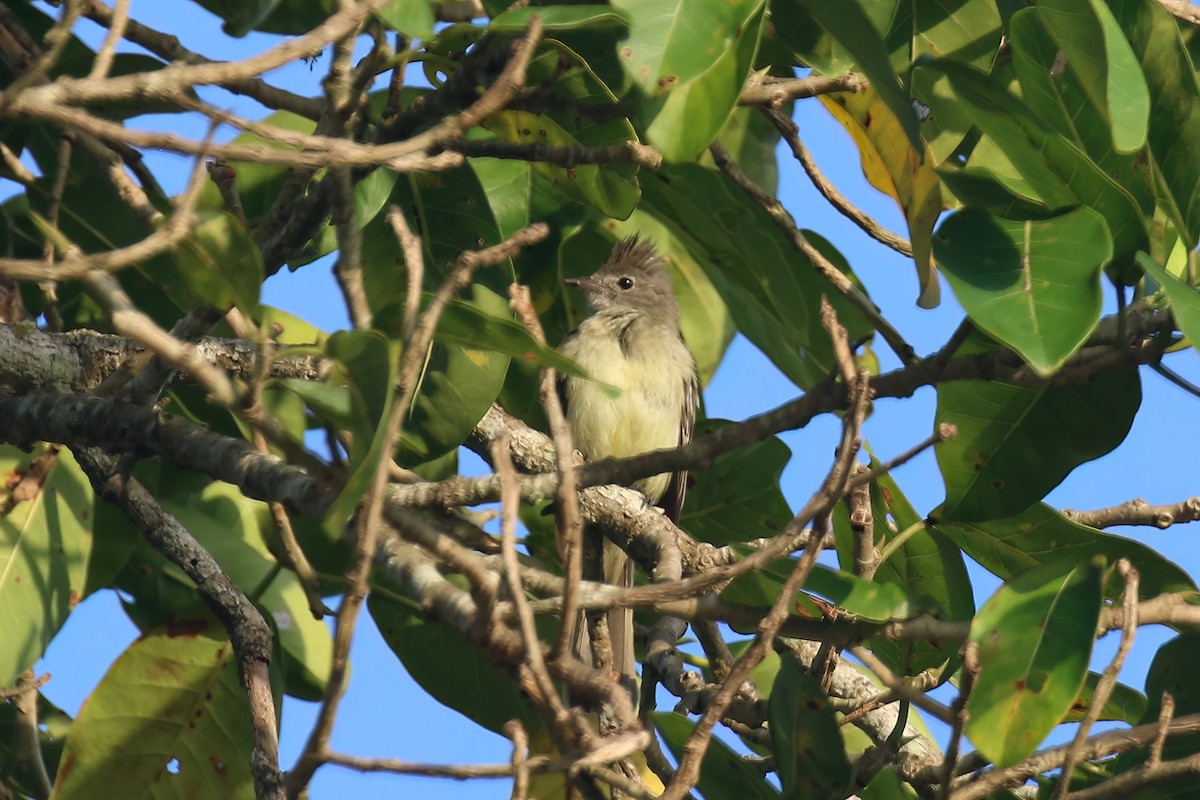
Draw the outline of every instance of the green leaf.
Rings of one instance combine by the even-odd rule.
[[[906,595],[938,608],[941,617],[950,620],[969,620],[975,613],[974,595],[961,551],[955,543],[934,527],[925,525],[890,474],[884,474],[871,483],[871,506],[876,548],[882,552],[901,533],[907,537],[878,567],[873,581],[896,586]],[[901,674],[912,675],[956,660],[956,653],[944,643],[919,641],[904,642],[879,640],[868,643],[872,651]],[[833,519],[838,558],[843,570],[848,572],[853,569],[854,535],[846,503],[835,506]],[[879,467],[879,462],[872,457],[871,467]],[[913,526],[921,526],[913,533]]]
[[[501,235],[507,239],[530,222],[530,211],[533,177],[533,167],[528,162],[512,159],[475,158],[469,160],[491,208]]]
[[[519,719],[531,734],[542,728],[542,718],[510,677],[486,659],[482,651],[457,628],[445,622],[424,619],[405,605],[372,592],[366,605],[384,639],[413,679],[435,699],[489,730],[500,734],[508,720]]]
[[[1087,206],[1103,215],[1112,237],[1114,264],[1119,268],[1129,264],[1136,250],[1143,248],[1147,238],[1146,225],[1140,208],[1131,195],[1100,168],[1075,144],[1059,133],[1050,130],[1028,107],[993,78],[971,68],[947,59],[940,59],[929,66],[948,76],[950,86],[963,109],[983,134],[991,138],[1019,176],[1019,181],[1005,181],[1006,188],[1025,200],[1041,204],[1051,212],[1079,205]],[[979,167],[978,159],[973,155],[972,164]]]
[[[353,330],[334,333],[327,342],[328,355],[343,368],[340,378],[349,390],[351,403],[350,430],[352,437],[350,452],[351,474],[326,515],[325,528],[330,535],[338,534],[354,510],[366,494],[377,468],[385,437],[387,419],[393,402],[399,346],[376,331]]]
[[[861,619],[878,622],[912,617],[922,613],[940,611],[929,604],[913,602],[897,585],[864,580],[850,573],[817,564],[808,575],[803,587],[805,591],[824,597],[840,608]],[[756,571],[740,576],[721,592],[722,599],[746,605],[771,605],[798,562],[792,557],[774,561]],[[739,552],[746,554],[752,552],[747,548],[740,548]]]
[[[437,340],[481,351],[495,352],[553,368],[561,373],[581,376],[585,374],[580,366],[554,349],[538,343],[524,326],[512,319],[510,315],[498,316],[477,305],[464,300],[453,299],[445,308],[439,319],[435,336]]]
[[[751,179],[768,194],[773,196],[777,193],[779,172],[776,150],[781,138],[778,130],[767,117],[754,108],[746,107],[736,107],[716,137]],[[705,167],[713,167],[712,156],[705,150],[697,161]],[[778,110],[790,118],[793,104],[789,101]]]
[[[1110,125],[1113,144],[1117,151],[1128,153],[1140,150],[1146,141],[1150,107],[1149,89],[1137,59],[1119,24],[1106,4],[1098,0],[1046,0],[1037,4],[1037,13],[1053,34],[1068,60],[1076,66],[1075,71],[1094,106],[1104,111]]]
[[[527,83],[546,87],[548,106],[545,112],[505,111],[490,118],[483,126],[501,140],[518,144],[596,147],[624,144],[638,139],[633,126],[624,116],[603,113],[614,108],[618,98],[582,56],[561,41],[548,38],[545,50],[534,58],[527,72]],[[595,209],[606,216],[625,219],[637,204],[639,196],[637,164],[577,164],[569,169],[535,159],[530,165],[533,174],[540,177],[554,194]]]
[[[726,124],[737,106],[739,96],[754,63],[764,16],[761,11],[754,14],[738,31],[731,46],[726,46],[714,63],[704,73],[655,99],[645,101],[638,106],[638,119],[650,144],[657,148],[667,162],[691,162],[702,154]]]
[[[398,462],[408,466],[424,463],[456,448],[466,437],[496,399],[502,386],[509,362],[508,356],[493,351],[435,342],[426,369],[420,391],[402,435],[402,448],[397,457]],[[480,287],[474,287],[470,302],[480,305],[493,315],[502,314],[503,300]]]
[[[6,444],[0,447],[0,511],[0,615],[4,620],[4,647],[0,649],[0,686],[13,687],[17,676],[36,662],[82,596],[93,539],[93,493],[88,480],[68,449],[39,445],[29,454]]]
[[[630,23],[629,16],[620,9],[604,5],[576,5],[572,6],[542,6],[511,9],[495,17],[487,26],[493,33],[518,34],[524,32],[532,16],[537,16],[545,32],[549,33],[578,30],[610,30],[627,28]]]
[[[936,530],[948,537],[981,566],[1005,580],[1033,567],[1062,560],[1078,563],[1096,553],[1103,553],[1111,560],[1126,558],[1140,571],[1139,596],[1146,600],[1166,592],[1193,591],[1197,588],[1186,572],[1151,548],[1137,541],[1074,523],[1046,504],[1038,503],[1012,517],[975,523],[936,520],[940,513],[935,510],[931,515]],[[1109,587],[1108,596],[1117,598],[1123,586]]]
[[[629,20],[629,35],[616,45],[625,72],[647,97],[654,97],[688,83],[709,70],[741,30],[761,7],[764,0],[729,0],[725,2],[707,2],[703,0],[615,0],[612,5],[625,13]]]
[[[1089,208],[1081,207],[1048,219],[1019,221],[1002,219],[972,207],[949,216],[939,228],[933,240],[935,256],[958,299],[976,326],[1018,352],[1041,376],[1054,374],[1087,338],[1100,317],[1102,298],[1100,271],[1112,256],[1112,244],[1104,219]]]
[[[772,437],[717,457],[711,467],[689,474],[690,487],[679,524],[694,538],[717,545],[723,545],[776,535],[792,518],[793,514],[780,488],[780,476],[791,456],[791,450],[778,437]],[[696,437],[702,436],[730,424],[726,421],[709,419],[697,424]]]
[[[223,311],[235,307],[249,311],[257,307],[260,287],[265,277],[260,250],[251,235],[234,215],[228,212],[201,211],[199,222],[179,245],[176,251],[177,263],[191,291],[197,300]]]
[[[248,3],[237,0],[193,0],[226,21],[222,29],[229,36],[242,37],[252,31],[295,36],[305,34],[322,23],[338,10],[336,0],[252,0]]]
[[[982,754],[1000,768],[1013,765],[1031,753],[1068,712],[1083,686],[1100,611],[1103,556],[1085,562],[1057,563],[1034,568],[1004,585],[984,604],[971,625],[970,640],[977,645],[980,670],[967,705],[966,735]]]
[[[829,35],[853,55],[861,71],[866,75],[875,91],[895,116],[911,145],[919,152],[923,152],[924,146],[915,111],[905,89],[890,63],[883,39],[858,0],[796,0]]]
[[[1078,63],[1073,59],[1063,58],[1061,50],[1044,23],[1037,9],[1027,9],[1013,15],[1009,28],[1013,57],[1013,65],[1020,82],[1022,98],[1046,125],[1080,146],[1098,166],[1131,194],[1145,215],[1152,214],[1155,203],[1154,179],[1151,165],[1144,152],[1118,153],[1115,146],[1107,108],[1095,106],[1084,86],[1085,76],[1080,72],[1089,68],[1089,62]]]
[[[146,632],[118,658],[89,697],[72,726],[53,788],[55,798],[178,796],[235,800],[255,797],[248,755],[254,748],[248,700],[239,680],[232,648],[219,624],[209,617],[185,619]]]
[[[553,186],[567,195],[596,209],[605,215],[620,218],[626,217],[638,200],[637,184],[632,176],[637,169],[631,165],[618,165],[578,164],[568,169],[543,161],[533,161],[533,170],[542,174]],[[579,148],[582,144],[574,135],[549,116],[523,111],[504,111],[493,116],[485,123],[485,127],[503,141],[531,145],[540,144],[565,148]]]
[[[858,800],[916,800],[920,797],[912,786],[904,782],[893,769],[885,769],[879,771],[866,787],[857,790]],[[993,800],[1010,800],[1007,798],[1003,798],[993,795]]]
[[[1126,438],[1142,399],[1138,372],[1132,368],[1111,371],[1088,383],[1029,387],[994,381],[958,381],[938,386],[937,422],[957,425],[959,435],[936,446],[935,450],[947,491],[942,517],[947,520],[972,521],[1010,517],[1040,500],[1077,466],[1110,452]],[[988,354],[997,348],[981,335],[975,334],[959,349],[959,355]]]
[[[395,171],[380,167],[372,170],[354,184],[353,195],[353,218],[355,227],[361,230],[378,215],[388,200],[398,176]],[[294,270],[336,250],[338,245],[335,223],[331,219],[314,239],[306,244],[299,254],[289,262],[290,268]]]
[[[1181,40],[1179,28],[1174,18],[1157,3],[1146,0],[1112,0],[1108,4],[1138,58],[1149,87],[1153,112],[1148,138],[1163,209],[1171,218],[1190,250],[1194,249],[1200,236],[1200,89],[1193,65]]]
[[[905,65],[923,58],[952,54],[953,58],[983,70],[990,69],[1004,32],[999,11],[994,0],[924,0],[920,2],[899,3],[886,41],[898,40],[903,48]],[[933,113],[919,125],[935,164],[941,163],[955,150],[972,124],[952,103],[938,102],[948,94],[943,81],[930,71],[916,70],[911,77],[912,96],[933,109]],[[911,26],[912,35],[908,35],[906,24]]]
[[[435,20],[434,12],[430,0],[389,0],[374,13],[388,27],[414,39],[427,40],[433,37]]]
[[[818,682],[792,655],[781,657],[781,666],[771,691],[768,703],[768,720],[776,767],[785,796],[791,800],[819,800],[844,794],[851,781],[852,773],[837,718]]]
[[[505,354],[435,342],[424,369],[422,382],[404,428],[398,460],[408,467],[431,460],[458,446],[499,395],[510,360]],[[451,264],[465,251],[490,246],[501,241],[495,217],[473,169],[463,168],[439,173],[406,176],[396,182],[390,201],[402,209],[422,241],[425,261],[424,289],[431,292],[443,281]],[[389,308],[395,320],[396,308],[403,306],[406,289],[405,275],[395,267],[402,254],[391,227],[380,215],[363,230],[363,268],[369,303],[377,314]],[[514,274],[509,260],[475,272],[474,281],[460,296],[467,302],[496,318],[509,316],[505,294]]]
[[[809,264],[798,256],[766,213],[723,176],[698,165],[670,165],[644,177],[642,208],[670,229],[704,268],[725,302],[738,329],[763,351],[780,370],[803,389],[824,378],[835,365],[829,338],[819,323],[817,311],[820,296],[827,295],[854,341],[869,335],[871,325]],[[804,232],[811,243],[844,272],[852,274],[844,258],[816,233]]]
[[[1138,253],[1137,264],[1160,286],[1170,302],[1175,322],[1194,348],[1200,348],[1200,291],[1171,274],[1144,253]]]
[[[734,752],[717,737],[710,740],[701,763],[697,788],[706,798],[736,798],[748,800],[770,800],[780,798],[780,793],[769,784],[761,773]],[[669,712],[653,712],[651,716],[660,734],[674,756],[679,759],[695,725],[685,716]]]

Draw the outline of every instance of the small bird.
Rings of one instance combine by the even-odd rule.
[[[665,264],[652,242],[633,236],[618,243],[604,264],[590,277],[569,279],[565,282],[584,291],[590,315],[562,343],[558,350],[580,364],[589,377],[560,376],[558,387],[576,447],[588,460],[632,456],[658,449],[673,448],[691,441],[699,396],[699,385],[695,361],[681,334],[679,309]],[[686,491],[686,471],[647,477],[633,485],[661,507],[672,521],[677,521]],[[624,681],[634,677],[633,621],[631,609],[615,609],[608,614],[614,668]],[[603,543],[603,578],[608,583],[623,587],[632,586],[632,563],[622,549],[606,539]],[[604,384],[621,390],[616,397]]]

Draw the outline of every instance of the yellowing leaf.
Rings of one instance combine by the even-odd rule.
[[[934,225],[943,207],[939,179],[934,169],[934,161],[926,144],[923,154],[914,151],[899,121],[871,88],[859,92],[822,95],[818,98],[835,119],[848,131],[859,150],[864,176],[876,189],[896,200],[906,219],[920,283],[918,305],[924,308],[936,307],[940,301],[940,292],[931,251],[931,237]]]

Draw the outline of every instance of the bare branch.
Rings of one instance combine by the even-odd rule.
[[[858,74],[849,72],[840,76],[832,77],[814,75],[803,78],[782,78],[754,73],[749,76],[739,96],[738,103],[742,106],[760,106],[766,108],[778,108],[790,100],[812,97],[822,94],[841,92],[857,92],[866,84]]]
[[[109,478],[117,464],[116,460],[93,448],[77,448],[74,453],[98,494],[118,506],[137,528],[148,543],[184,572],[196,585],[198,591],[223,625],[234,648],[240,679],[248,697],[254,734],[254,752],[250,761],[257,800],[283,800],[283,777],[279,767],[277,718],[269,672],[273,638],[271,630],[257,608],[225,573],[213,558],[174,517],[166,513],[151,494],[137,479],[128,478],[121,483],[122,491],[118,494],[108,493]]]
[[[1163,529],[1179,524],[1200,520],[1200,497],[1193,497],[1176,503],[1160,505],[1150,505],[1144,499],[1138,498],[1108,508],[1089,511],[1062,510],[1064,516],[1080,524],[1100,529],[1122,525],[1148,525]]]

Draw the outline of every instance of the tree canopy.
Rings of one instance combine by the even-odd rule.
[[[259,52],[227,61],[193,47],[186,28],[153,28],[127,0],[5,1],[0,13],[0,613],[1,618],[0,797],[299,798],[328,764],[441,778],[505,777],[513,797],[830,798],[1197,797],[1200,700],[1188,671],[1200,649],[1196,580],[1153,547],[1107,530],[1200,520],[1197,497],[1159,506],[1122,495],[1091,511],[1057,509],[1044,498],[1084,463],[1107,457],[1144,470],[1150,460],[1113,452],[1137,421],[1147,372],[1200,396],[1181,371],[1200,335],[1200,76],[1200,9],[1178,0],[613,0],[608,4],[495,0],[197,0],[232,38],[268,33]],[[707,383],[739,334],[795,385],[792,400],[739,421],[701,418],[692,444],[621,460],[582,463],[553,388],[555,373],[584,374],[554,347],[586,312],[563,279],[589,274],[630,233],[651,237],[668,262],[683,312],[682,332]],[[357,627],[375,625],[404,669],[439,704],[512,741],[512,763],[416,764],[334,751],[330,744]],[[966,314],[928,353],[877,305],[870,275],[780,200],[778,155],[798,161],[826,202],[909,263],[912,304],[933,309],[950,293]],[[142,635],[114,662],[75,717],[46,700],[34,667],[81,599],[113,591]],[[849,134],[869,184],[896,203],[907,230],[887,231],[820,173],[792,117],[795,105],[818,106]],[[263,289],[330,266],[347,323],[333,331],[263,302]],[[921,389],[937,391],[936,413],[900,453],[874,452],[862,431],[878,400],[906,401]],[[777,434],[831,419],[823,473],[791,508],[780,481],[791,454]],[[634,608],[641,681],[635,698],[612,677],[599,612]],[[638,566],[638,585],[622,590],[584,577],[579,566],[583,523],[625,550]],[[932,448],[946,489],[940,505],[917,508],[892,470]],[[692,474],[678,526],[626,485],[677,468]],[[279,763],[283,696],[314,702],[319,711],[296,763]],[[1119,677],[1140,626],[1169,627],[1141,686]],[[186,158],[191,176],[175,195],[148,156],[164,152]],[[593,659],[579,659],[569,645],[581,611],[594,631]],[[1114,659],[1098,664],[1092,647],[1105,633],[1119,640]],[[464,447],[489,465],[486,475],[462,474]],[[254,100],[255,116],[229,111],[228,92]],[[279,81],[277,70],[300,62],[309,81]],[[983,591],[976,565],[1000,583]]]

